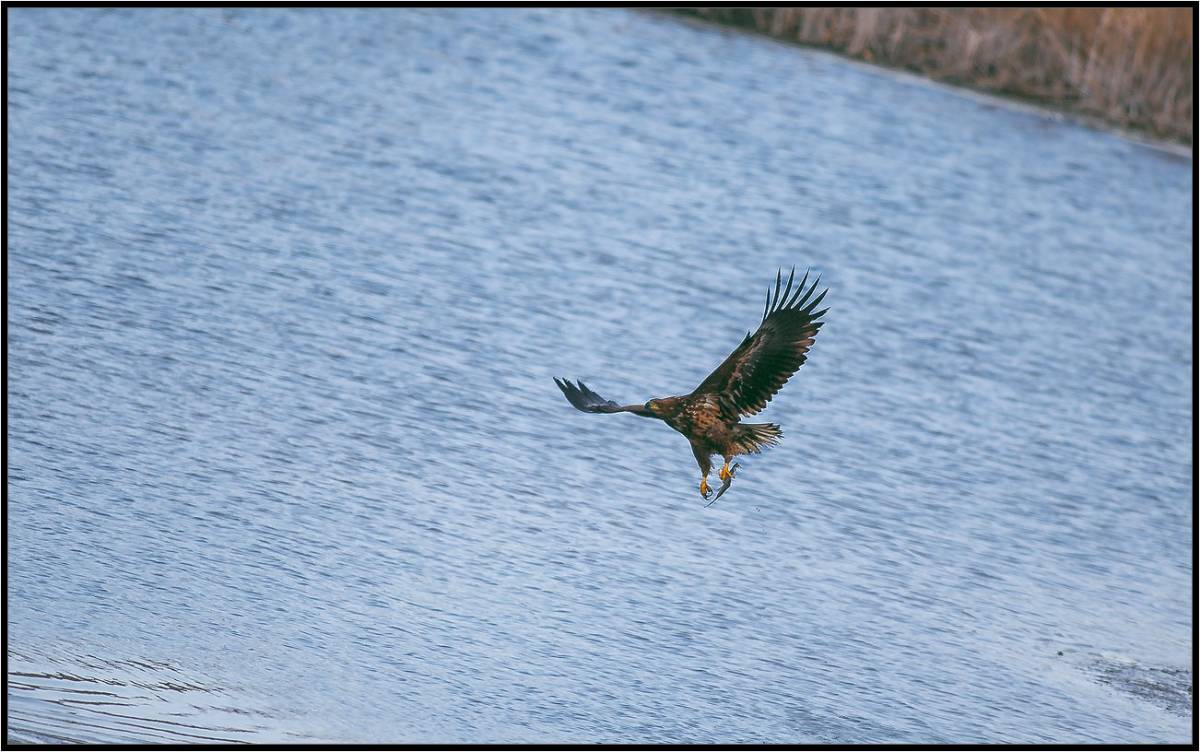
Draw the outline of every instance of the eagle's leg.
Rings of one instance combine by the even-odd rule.
[[[713,493],[706,482],[711,470],[710,454],[703,448],[693,443],[692,446],[695,457],[702,473],[699,489],[703,498],[708,499]]]

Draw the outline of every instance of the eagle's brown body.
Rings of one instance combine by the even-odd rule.
[[[812,297],[818,282],[805,290],[807,274],[793,293],[792,288],[793,276],[789,276],[786,289],[782,289],[782,277],[778,275],[773,294],[769,291],[762,321],[757,331],[747,335],[737,349],[690,394],[651,400],[642,405],[621,406],[598,395],[583,384],[555,379],[558,385],[573,406],[587,412],[630,412],[647,417],[659,418],[688,438],[702,473],[701,494],[709,498],[707,477],[711,471],[711,456],[722,456],[725,463],[720,473],[723,484],[717,498],[729,487],[733,476],[728,464],[735,455],[758,452],[778,442],[783,434],[777,425],[767,423],[753,424],[741,423],[739,418],[760,412],[772,397],[804,362],[822,323],[819,319],[827,309],[813,312],[826,293]]]
[[[718,398],[711,394],[694,394],[683,397],[668,398],[650,401],[651,410],[669,426],[687,437],[702,471],[706,476],[711,470],[711,456],[722,455],[726,464],[736,455],[756,452],[775,443],[782,433],[775,424],[741,424],[737,415],[723,410]]]

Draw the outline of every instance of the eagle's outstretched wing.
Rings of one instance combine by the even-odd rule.
[[[577,381],[578,387],[565,379],[560,379],[556,377],[555,382],[563,392],[569,402],[577,409],[585,412],[600,413],[630,412],[639,413],[645,413],[644,405],[632,405],[622,406],[610,400],[605,399],[590,389],[581,381]]]
[[[780,270],[773,293],[768,290],[763,319],[757,331],[747,335],[740,345],[694,390],[693,394],[715,394],[730,417],[752,415],[762,410],[771,399],[805,361],[807,352],[823,322],[818,320],[828,309],[813,312],[828,290],[812,298],[820,277],[806,290],[807,272],[793,294],[794,267],[784,289]]]

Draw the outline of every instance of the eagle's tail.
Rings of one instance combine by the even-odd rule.
[[[776,445],[782,437],[782,430],[778,425],[769,423],[759,424],[748,424],[740,423],[733,427],[732,436],[732,442],[737,454],[757,453],[766,448]]]

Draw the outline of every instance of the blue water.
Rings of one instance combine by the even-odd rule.
[[[8,10],[8,715],[10,741],[677,742],[1189,742],[1192,736],[1192,158],[815,52],[661,15],[613,10],[19,9]],[[566,403],[551,377],[576,377],[620,403],[688,392],[755,326],[777,267],[821,272],[831,310],[806,364],[761,417],[784,427],[783,445],[747,461],[729,493],[706,510],[688,444],[665,426],[629,415],[582,415]]]

